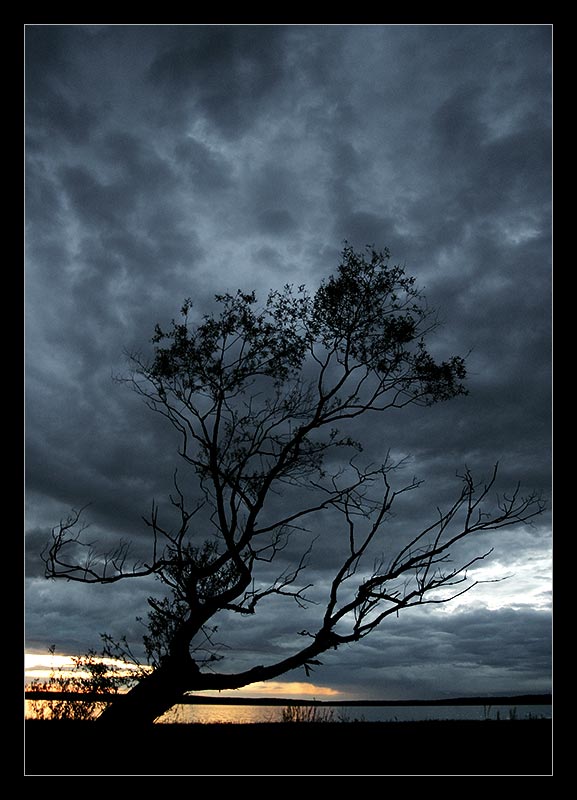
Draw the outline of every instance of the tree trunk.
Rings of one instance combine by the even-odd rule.
[[[255,682],[274,679],[289,671],[311,663],[317,664],[316,656],[338,643],[338,636],[329,632],[317,636],[312,644],[295,654],[277,663],[266,666],[260,665],[241,673],[231,674],[201,673],[192,658],[168,659],[150,675],[146,677],[127,693],[118,697],[100,716],[96,722],[118,725],[134,725],[139,726],[151,724],[174,705],[180,702],[185,692],[209,690],[216,691],[227,689],[237,689]]]
[[[140,726],[151,724],[159,717],[180,701],[185,691],[196,688],[199,670],[190,658],[187,664],[168,662],[164,663],[125,694],[119,695],[111,705],[97,718],[97,722],[104,724]]]

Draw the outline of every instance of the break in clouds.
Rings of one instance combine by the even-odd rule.
[[[404,500],[390,526],[394,542],[458,492],[457,473],[467,466],[481,478],[499,460],[501,489],[521,484],[547,493],[550,485],[550,136],[551,30],[546,26],[30,26],[26,27],[27,557],[27,647],[43,653],[52,642],[63,652],[82,652],[98,643],[99,631],[141,638],[137,621],[155,584],[89,588],[45,581],[39,555],[51,527],[72,509],[86,505],[92,538],[134,537],[135,554],[145,553],[147,531],[140,517],[168,495],[177,458],[174,432],[114,377],[126,371],[125,351],[149,352],[155,322],[168,325],[188,296],[196,319],[211,310],[215,292],[255,289],[260,297],[286,283],[314,288],[336,268],[343,242],[391,249],[392,261],[406,266],[444,322],[433,344],[437,355],[467,354],[469,395],[429,409],[409,409],[357,427],[368,459],[382,460],[387,451],[410,457],[397,480],[425,479],[423,487]],[[423,609],[391,621],[364,643],[329,656],[316,681],[357,696],[439,696],[445,693],[546,691],[549,687],[550,520],[546,513],[531,526],[498,533],[487,543],[495,549],[483,577],[510,575],[506,582],[481,586],[454,607]],[[271,605],[253,619],[222,628],[234,664],[244,668],[287,650],[304,624],[296,607]],[[332,544],[324,534],[310,572],[320,590],[330,578]]]

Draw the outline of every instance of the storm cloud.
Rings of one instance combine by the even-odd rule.
[[[144,552],[148,533],[140,517],[169,494],[177,459],[175,434],[116,377],[127,373],[126,352],[148,352],[155,323],[169,324],[189,296],[197,319],[210,310],[215,292],[255,289],[259,297],[287,283],[314,288],[337,267],[343,241],[391,249],[392,261],[406,266],[443,322],[432,345],[438,356],[467,355],[469,395],[428,409],[412,408],[358,426],[354,433],[366,444],[366,457],[381,461],[388,449],[410,458],[397,479],[424,478],[422,489],[400,504],[390,532],[393,543],[455,495],[465,465],[482,479],[499,460],[501,489],[517,484],[547,493],[550,485],[551,29],[539,25],[372,26],[28,25],[26,31],[27,634],[29,648],[42,652],[52,643],[65,652],[82,652],[95,645],[100,631],[141,636],[134,617],[145,614],[148,586],[110,589],[121,612],[111,619],[105,588],[89,590],[43,580],[39,554],[51,528],[73,508],[85,506],[94,537],[109,542],[133,536],[135,552]],[[509,580],[480,587],[454,608],[407,614],[355,648],[329,655],[318,681],[357,696],[398,696],[547,690],[549,670],[550,519],[547,513],[529,527],[494,537],[493,571]],[[302,625],[297,608],[283,606],[281,628],[276,605],[250,624],[236,619],[222,631],[243,667],[291,647]],[[311,573],[318,588],[330,577],[332,545],[321,536]]]

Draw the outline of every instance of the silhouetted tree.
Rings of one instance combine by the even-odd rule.
[[[389,616],[416,605],[445,602],[473,588],[466,571],[491,551],[455,563],[448,554],[464,537],[526,521],[543,510],[537,495],[522,496],[517,490],[491,503],[496,470],[485,485],[477,485],[466,470],[454,502],[423,529],[411,532],[402,546],[391,552],[385,526],[397,496],[418,488],[418,480],[396,489],[389,479],[395,464],[387,457],[379,466],[362,466],[361,447],[346,428],[362,415],[400,409],[411,404],[430,405],[464,394],[465,364],[459,356],[438,363],[428,351],[425,338],[438,326],[413,280],[399,266],[390,266],[388,251],[359,253],[346,245],[338,271],[311,296],[303,286],[271,292],[260,309],[253,292],[217,295],[220,312],[206,316],[198,325],[190,323],[191,300],[182,305],[182,320],[167,330],[155,328],[153,359],[131,355],[133,370],[128,380],[152,410],[164,416],[180,434],[179,456],[194,472],[197,500],[192,504],[175,472],[171,501],[179,522],[171,528],[161,518],[156,503],[146,521],[152,536],[149,561],[128,566],[126,543],[101,556],[89,545],[79,561],[80,533],[76,514],[55,529],[44,557],[48,577],[103,584],[154,575],[169,589],[167,597],[152,599],[145,643],[153,671],[103,714],[102,720],[153,720],[191,690],[222,690],[272,679],[301,666],[308,672],[323,652],[366,637]],[[254,615],[267,598],[284,596],[303,607],[312,584],[300,585],[313,547],[303,524],[322,510],[332,510],[336,553],[344,549],[314,630],[301,632],[305,643],[286,658],[233,674],[205,669],[197,647],[210,641],[211,627],[218,614]],[[272,582],[263,582],[261,567],[269,569],[289,543],[294,547],[296,534],[306,540],[291,566],[280,570]]]

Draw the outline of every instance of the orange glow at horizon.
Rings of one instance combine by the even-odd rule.
[[[294,681],[259,681],[238,689],[233,689],[217,691],[211,690],[193,692],[200,695],[217,695],[223,697],[238,697],[242,696],[256,698],[276,697],[320,699],[324,697],[337,697],[343,694],[333,688],[308,682]],[[74,671],[74,663],[71,656],[30,653],[25,653],[25,679],[27,683],[35,678],[46,680],[53,671],[66,675],[79,675],[78,671]],[[129,673],[131,666],[111,659],[97,659],[123,668]]]
[[[258,698],[263,697],[285,697],[295,699],[301,696],[312,698],[321,697],[333,697],[341,695],[339,691],[329,687],[321,686],[309,682],[287,681],[259,681],[238,689],[233,689],[216,691],[211,690],[192,692],[199,695],[217,695],[221,697],[233,697],[238,696]]]
[[[25,684],[35,679],[47,680],[55,672],[62,677],[87,677],[89,673],[76,668],[72,656],[32,653],[25,653]],[[115,659],[96,657],[95,661],[108,664],[128,674],[140,668]]]

